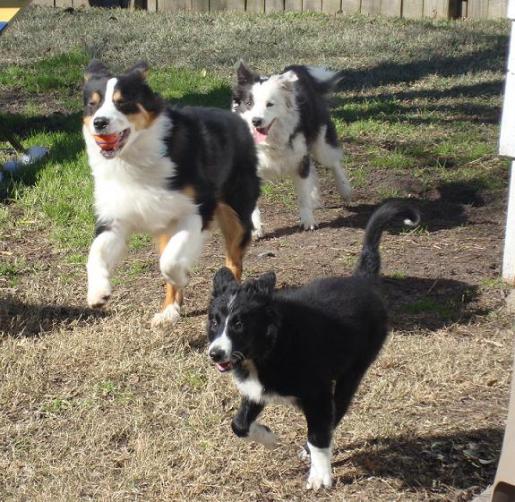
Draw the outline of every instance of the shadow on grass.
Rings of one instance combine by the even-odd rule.
[[[401,122],[413,125],[420,125],[455,122],[456,120],[467,121],[482,124],[498,124],[500,120],[501,106],[497,99],[502,94],[504,82],[501,78],[492,81],[467,85],[457,85],[446,90],[436,89],[410,90],[367,96],[335,97],[330,100],[333,108],[332,116],[348,123],[363,120],[379,118],[384,122],[395,123]],[[473,98],[490,98],[495,99],[495,103],[491,105],[474,103]],[[432,103],[418,104],[413,104],[409,101],[417,99],[428,99]],[[430,117],[420,117],[421,112],[432,115]],[[449,103],[449,98],[455,98],[457,103]],[[461,101],[469,98],[469,103]]]
[[[369,477],[389,478],[399,480],[405,488],[416,491],[429,490],[437,494],[439,485],[443,490],[449,486],[459,489],[468,489],[472,487],[478,491],[480,487],[492,481],[495,474],[504,432],[503,429],[491,427],[423,437],[401,436],[393,438],[378,438],[365,445],[347,445],[344,451],[335,450],[335,458],[343,456],[344,460],[338,460],[332,465],[336,467],[351,463],[358,469],[358,474],[351,476],[335,477],[338,483],[349,484],[364,476]],[[363,448],[357,453],[347,453],[354,448]]]
[[[37,337],[45,333],[53,330],[59,326],[65,327],[82,323],[87,324],[92,320],[104,317],[106,315],[103,311],[87,308],[64,305],[50,305],[25,303],[14,297],[8,297],[4,299],[0,299],[0,336],[9,336],[17,338],[22,338]]]
[[[74,161],[78,158],[84,147],[84,142],[80,134],[81,120],[80,111],[68,114],[54,113],[49,115],[27,116],[19,114],[0,115],[0,120],[5,121],[10,130],[16,133],[21,141],[35,134],[48,133],[62,133],[61,137],[53,138],[52,143],[39,145],[50,149],[49,153],[39,161],[29,166],[24,166],[15,173],[11,175],[6,174],[4,183],[0,183],[0,202],[11,198],[14,192],[20,185],[31,186],[35,184],[39,172],[45,169],[47,165],[54,163],[63,164]]]
[[[488,71],[504,73],[504,68],[508,46],[509,37],[507,33],[497,35],[483,35],[484,49],[453,57],[432,57],[428,54],[428,58],[405,63],[396,63],[387,61],[370,68],[343,70],[344,77],[338,86],[338,90],[344,90],[364,89],[374,87],[415,81],[431,75],[442,77],[451,77]]]
[[[498,182],[500,176],[506,176],[505,169],[501,168],[497,174],[497,171],[490,173],[488,179],[481,175],[475,178],[463,181],[442,182],[429,192],[430,197],[398,197],[386,198],[378,204],[372,203],[362,203],[345,207],[345,211],[352,214],[338,217],[331,221],[321,222],[318,228],[365,228],[368,221],[373,212],[381,205],[389,200],[404,201],[419,209],[421,216],[421,228],[429,232],[434,232],[444,229],[449,229],[469,224],[466,207],[480,208],[488,204],[486,192],[492,188],[492,182]],[[267,240],[291,235],[302,231],[297,225],[278,228],[266,234],[262,239]],[[393,223],[386,231],[396,233],[407,230],[405,225]],[[381,180],[368,180],[371,185],[381,185]],[[327,206],[333,209],[340,206]],[[492,181],[491,177],[498,178]]]
[[[478,316],[482,316],[488,313],[487,309],[478,305],[479,291],[478,287],[458,280],[440,278],[440,279],[413,277],[390,277],[386,276],[382,278],[380,288],[389,312],[390,324],[394,329],[410,332],[422,329],[433,331],[455,324],[469,324],[471,320]]]

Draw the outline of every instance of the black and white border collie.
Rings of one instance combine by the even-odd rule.
[[[103,306],[111,295],[111,274],[125,252],[128,239],[133,232],[145,232],[158,239],[160,250],[160,270],[166,281],[166,296],[162,312],[155,315],[153,324],[174,323],[178,320],[182,301],[182,289],[187,285],[189,272],[198,259],[211,221],[216,218],[221,228],[226,244],[226,265],[238,279],[241,275],[242,259],[252,233],[251,215],[259,195],[256,149],[245,121],[229,111],[196,107],[175,108],[168,106],[146,83],[147,64],[140,62],[121,76],[113,76],[108,68],[99,61],[92,60],[85,74],[83,132],[90,166],[94,177],[94,196],[97,221],[95,238],[90,249],[88,263],[88,304],[93,307]]]
[[[317,173],[313,161],[332,169],[338,190],[345,201],[349,201],[352,193],[351,186],[341,165],[343,155],[324,95],[332,89],[342,79],[342,74],[322,68],[298,65],[286,67],[282,73],[266,77],[261,76],[249,69],[241,60],[236,71],[237,81],[233,89],[232,110],[244,118],[252,132],[258,151],[258,172],[261,179],[269,180],[279,176],[291,176],[294,182],[299,204],[301,225],[307,230],[313,230],[316,226],[313,210],[320,205]],[[257,207],[253,215],[255,235],[259,237],[264,234],[259,210]]]
[[[229,269],[223,267],[215,274],[213,291],[208,313],[208,355],[221,373],[231,371],[242,398],[239,410],[232,421],[232,428],[236,435],[274,447],[276,443],[275,435],[257,420],[265,405],[272,400],[286,400],[300,407],[307,421],[307,450],[312,460],[307,485],[308,490],[332,486],[331,461],[333,431],[345,414],[362,378],[382,347],[388,333],[386,308],[374,288],[380,268],[379,243],[383,229],[395,218],[402,216],[406,224],[417,225],[420,219],[418,211],[405,203],[388,202],[375,211],[367,225],[360,260],[354,274],[346,278],[335,277],[319,279],[302,287],[274,290],[276,279],[274,273],[268,273],[256,279],[239,284]]]

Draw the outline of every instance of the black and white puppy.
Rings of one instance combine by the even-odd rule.
[[[251,215],[259,195],[256,149],[248,128],[242,119],[229,111],[197,107],[178,108],[169,106],[151,89],[146,80],[147,65],[141,62],[120,76],[114,76],[103,63],[93,60],[85,74],[83,131],[89,163],[94,177],[95,210],[97,219],[96,236],[91,246],[88,261],[88,304],[93,307],[103,306],[111,295],[111,274],[126,250],[128,239],[133,232],[149,233],[160,242],[160,270],[166,281],[166,296],[162,312],[155,315],[153,324],[174,323],[178,320],[182,301],[182,290],[188,282],[190,270],[200,256],[202,245],[212,220],[216,218],[224,235],[226,247],[226,265],[239,280],[241,273],[243,255],[250,240],[252,228]]]
[[[215,275],[213,291],[208,313],[208,355],[221,373],[231,371],[242,398],[240,409],[232,421],[232,428],[236,435],[260,442],[269,447],[276,445],[275,435],[265,426],[258,423],[257,418],[267,403],[278,398],[296,404],[303,412],[307,422],[307,447],[312,461],[307,484],[308,490],[332,486],[331,461],[333,431],[345,414],[362,378],[382,347],[388,332],[386,309],[374,286],[380,269],[379,243],[383,229],[395,218],[402,216],[406,224],[414,225],[419,223],[419,213],[409,205],[397,202],[388,202],[375,211],[367,225],[360,259],[354,275],[344,278],[336,277],[319,279],[302,287],[274,290],[276,279],[274,273],[268,273],[256,279],[239,284],[227,268],[220,269]]]
[[[292,177],[296,189],[300,211],[301,224],[305,230],[313,230],[316,226],[313,210],[320,205],[317,173],[312,159],[333,170],[337,188],[344,200],[349,201],[353,190],[341,165],[343,153],[338,140],[336,130],[330,116],[325,96],[342,78],[342,73],[335,72],[322,68],[298,65],[286,67],[282,73],[266,77],[261,76],[249,69],[244,63],[240,62],[237,68],[237,82],[233,89],[232,110],[244,118],[252,132],[258,151],[258,171],[261,178],[267,180],[286,175]],[[264,235],[259,209],[257,207],[252,217],[257,237]]]

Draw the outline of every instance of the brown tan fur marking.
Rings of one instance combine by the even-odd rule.
[[[150,127],[156,118],[156,114],[148,112],[142,105],[138,103],[137,106],[139,110],[139,113],[129,114],[127,115],[127,119],[132,123],[133,123],[136,130],[141,130]]]
[[[183,294],[182,290],[166,282],[165,285],[165,297],[162,309],[164,310],[168,306],[175,303],[182,306],[183,300]],[[165,248],[169,241],[170,236],[165,234],[161,234],[158,238],[159,251],[161,256]]]
[[[242,247],[242,242],[245,232],[237,213],[229,206],[223,203],[219,203],[216,210],[215,215],[225,240],[226,254],[225,265],[230,269],[237,280],[241,281],[243,257],[245,253],[245,247]]]

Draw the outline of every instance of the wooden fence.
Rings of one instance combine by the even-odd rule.
[[[111,7],[120,6],[134,6],[154,11],[176,11],[181,10],[204,11],[219,11],[223,10],[244,11],[256,13],[265,13],[285,11],[307,11],[324,12],[330,14],[341,13],[345,14],[360,13],[366,15],[380,15],[410,18],[501,18],[506,17],[507,5],[507,0],[351,0],[34,0],[35,4],[60,7],[105,6]]]

